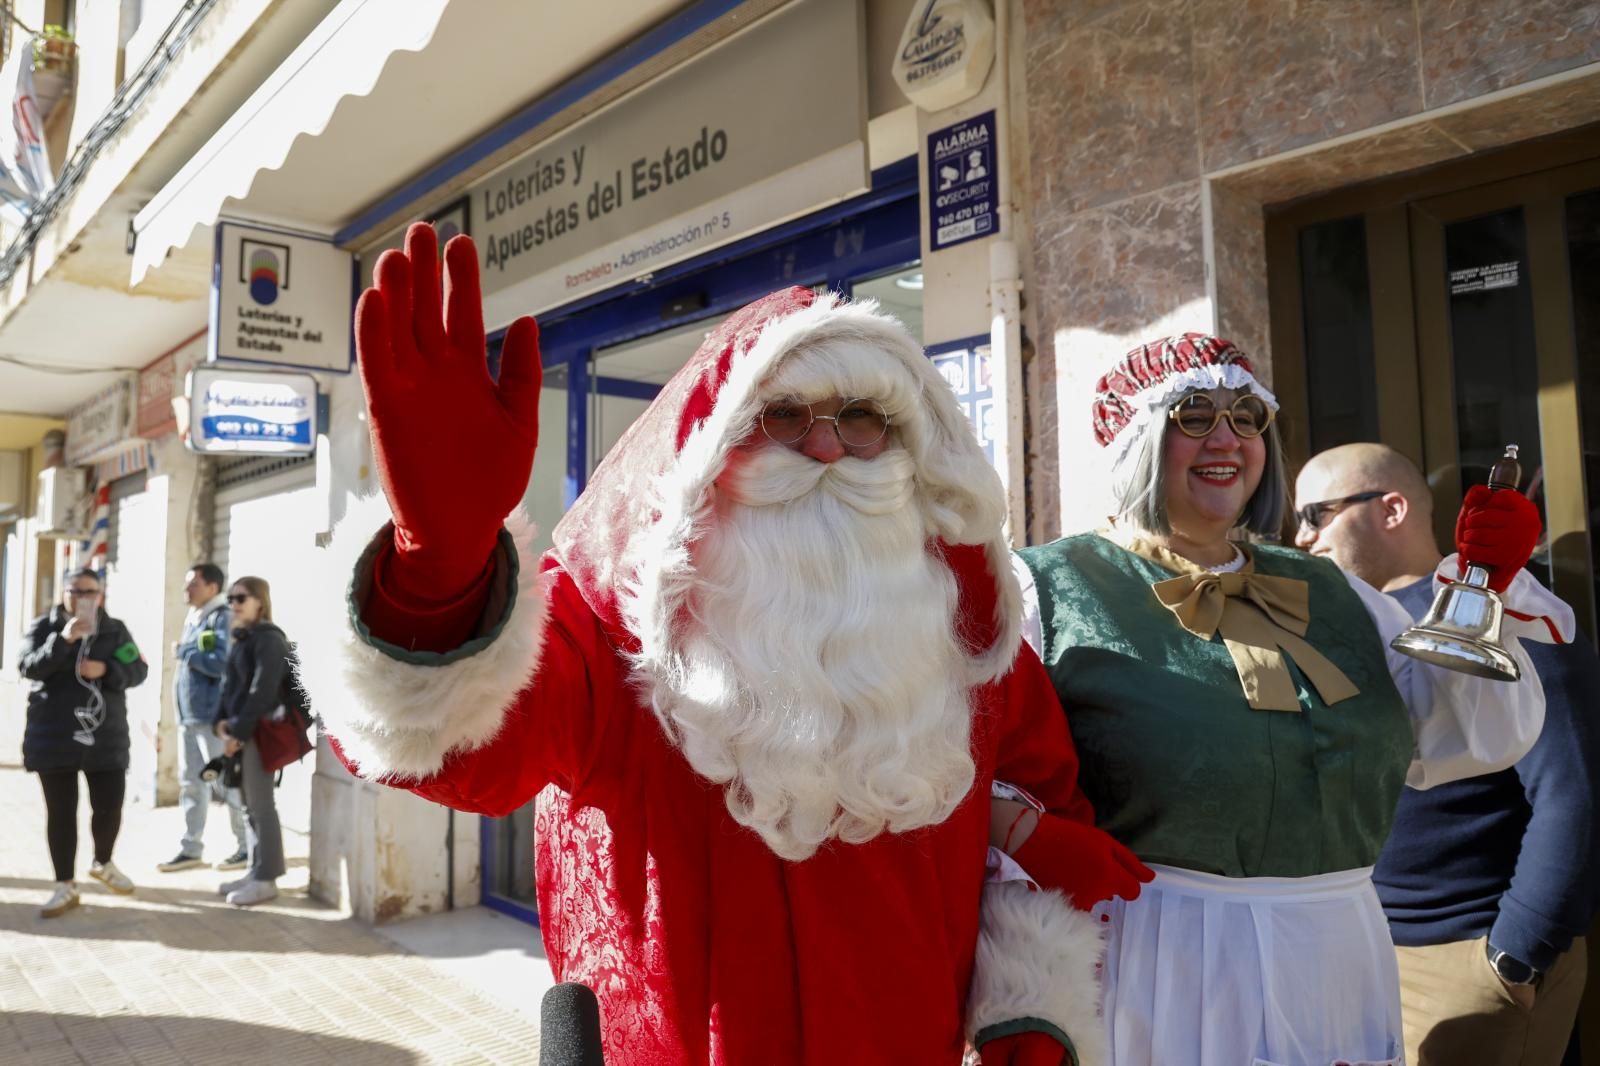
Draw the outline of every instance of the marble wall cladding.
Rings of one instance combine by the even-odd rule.
[[[1207,185],[1212,234],[1217,333],[1235,342],[1251,357],[1266,386],[1271,387],[1271,356],[1264,209],[1261,200],[1214,182]]]
[[[1153,0],[1113,6],[1096,18],[1056,19],[1050,31],[1031,36],[1026,53],[1030,84],[1049,87],[1035,94],[1030,121],[1036,165],[1032,175],[1036,197],[1058,210],[1079,211],[1197,178],[1199,169],[1188,0]]]
[[[1039,403],[1053,405],[1055,466],[1032,476],[1033,507],[1048,536],[1090,528],[1106,514],[1105,489],[1087,416],[1094,381],[1119,356],[1141,341],[1188,329],[1211,329],[1211,312],[1206,290],[1200,182],[1194,181],[1058,218],[1046,229],[1035,228],[1036,281],[1031,298],[1036,300],[1042,336],[1035,361],[1052,360],[1051,371],[1035,370],[1029,393]]]
[[[1421,32],[1422,82],[1425,108],[1438,108],[1600,60],[1600,5],[1593,0],[1414,0]]]
[[[1021,0],[1024,31],[1030,41],[1054,35],[1065,28],[1096,20],[1119,9],[1132,6],[1144,6],[1150,0]]]
[[[1051,337],[1034,338],[1032,357],[1024,365],[1024,386],[1027,396],[1029,419],[1024,467],[1029,525],[1027,543],[1046,543],[1059,534],[1059,468],[1058,407],[1056,401],[1056,368]],[[1053,321],[1056,301],[1042,294],[1036,297],[1039,322]]]
[[[1532,138],[1545,136],[1600,120],[1600,64],[1594,64],[1586,70],[1530,91],[1507,97],[1488,105],[1460,110],[1434,117],[1430,123],[1467,148],[1476,151],[1499,147]]]
[[[1468,148],[1433,122],[1413,122],[1366,136],[1323,147],[1234,172],[1215,180],[1236,194],[1252,196],[1259,204],[1281,203],[1304,196],[1435,164],[1468,154]]]
[[[1208,172],[1388,122],[1416,112],[1421,106],[1416,14],[1412,0],[1194,0],[1194,64],[1203,168]]]
[[[1048,321],[1054,330],[1087,329],[1118,336],[1133,336],[1177,306],[1206,295],[1199,182],[1191,182],[1061,218],[1048,233],[1035,229],[1035,255],[1040,268],[1041,285],[1060,300]]]

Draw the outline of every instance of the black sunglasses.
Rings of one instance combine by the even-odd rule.
[[[247,594],[232,594],[228,595],[227,600],[230,604],[238,604],[246,602],[251,596]]]
[[[1387,494],[1388,490],[1379,490],[1360,493],[1337,499],[1311,503],[1303,506],[1295,511],[1301,527],[1308,527],[1313,530],[1320,530],[1328,519],[1348,506],[1380,498]]]

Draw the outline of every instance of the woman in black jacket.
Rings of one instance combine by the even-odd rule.
[[[80,903],[75,878],[77,834],[78,773],[82,773],[88,782],[94,855],[89,874],[120,895],[133,892],[133,884],[112,862],[112,851],[118,835],[130,746],[124,691],[145,681],[149,668],[123,623],[104,612],[102,579],[94,570],[84,569],[68,575],[62,603],[30,624],[19,662],[19,672],[30,682],[23,748],[24,769],[39,774],[47,811],[47,838],[56,880],[54,892],[40,914],[47,918],[59,916]]]
[[[259,722],[282,707],[290,668],[290,648],[285,634],[271,620],[271,598],[269,582],[257,577],[241,577],[233,583],[228,597],[234,626],[216,724],[217,734],[225,739],[225,755],[241,754],[242,791],[250,830],[250,867],[245,877],[222,884],[221,891],[229,903],[247,907],[277,897],[276,880],[286,871],[281,827],[275,804],[275,783],[251,743]]]

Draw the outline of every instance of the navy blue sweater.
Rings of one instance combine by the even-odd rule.
[[[1547,704],[1545,726],[1534,747],[1511,769],[1425,790],[1404,789],[1390,836],[1375,866],[1374,881],[1397,945],[1422,946],[1475,939],[1488,933],[1490,944],[1541,970],[1548,970],[1576,936],[1585,934],[1595,910],[1597,879],[1596,787],[1600,772],[1600,659],[1582,634],[1572,645],[1522,642],[1544,686]],[[1435,582],[1430,577],[1393,593],[1413,616],[1420,618],[1432,600]]]

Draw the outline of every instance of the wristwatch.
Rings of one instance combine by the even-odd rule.
[[[1538,987],[1544,974],[1529,964],[1486,942],[1486,952],[1490,966],[1503,982],[1509,985]]]

